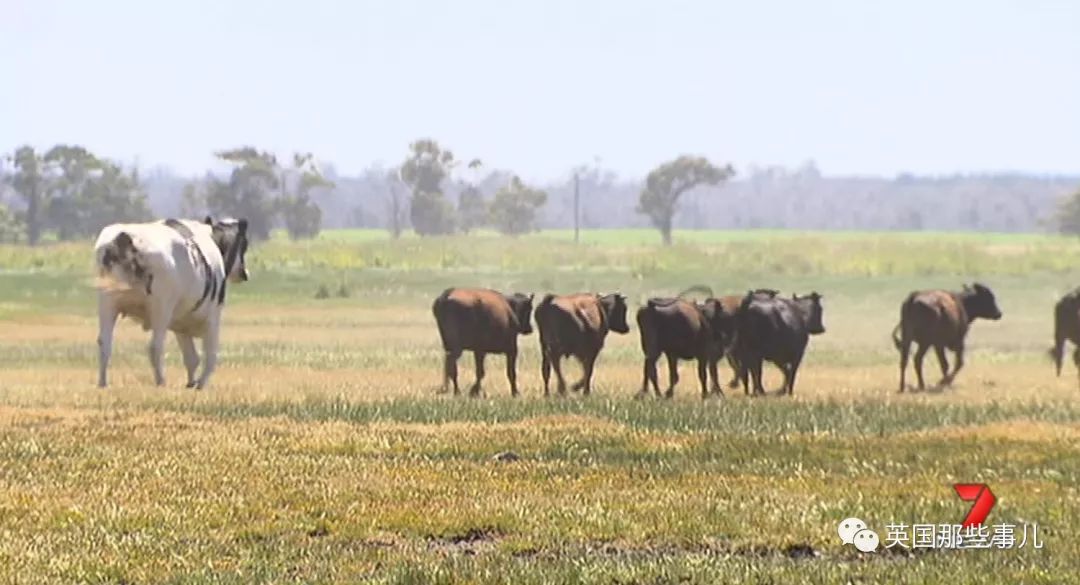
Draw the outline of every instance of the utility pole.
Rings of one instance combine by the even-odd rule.
[[[575,170],[574,179],[574,240],[575,244],[579,243],[579,207],[580,203],[579,190],[579,173]]]

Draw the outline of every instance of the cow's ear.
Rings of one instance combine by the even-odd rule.
[[[213,221],[211,216],[207,215],[204,219],[203,222],[207,225],[213,225]]]
[[[246,234],[248,226],[248,221],[245,219],[240,219],[238,223],[239,229],[239,234]]]

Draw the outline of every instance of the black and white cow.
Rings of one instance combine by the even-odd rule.
[[[173,331],[182,351],[187,375],[187,387],[204,388],[216,366],[219,340],[219,330],[227,283],[248,281],[244,255],[248,245],[246,219],[228,219],[215,222],[208,216],[203,222],[171,219],[145,223],[113,224],[102,228],[95,245],[99,322],[99,387],[107,387],[107,370],[112,348],[114,327],[118,316],[130,317],[152,332],[149,353],[156,385],[164,385],[162,362],[165,336],[168,330]],[[193,338],[202,338],[205,362],[201,376],[196,379],[195,373],[200,361]]]

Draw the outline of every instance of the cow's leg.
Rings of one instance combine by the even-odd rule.
[[[750,393],[750,372],[745,361],[741,359],[737,359],[738,367],[737,374],[744,389],[744,394],[749,395]]]
[[[163,362],[164,346],[166,337],[171,319],[171,308],[164,298],[153,296],[147,297],[149,323],[151,332],[151,337],[148,349],[149,357],[154,374],[155,385],[160,386],[165,384]]]
[[[729,389],[737,389],[740,385],[741,378],[740,371],[740,367],[737,359],[731,351],[729,351],[726,356],[727,363],[732,368],[732,377],[728,384]],[[745,393],[749,393],[745,387],[744,389]]]
[[[899,392],[902,393],[906,390],[906,369],[908,365],[910,350],[910,340],[905,339],[901,341],[900,354],[900,377]]]
[[[462,351],[456,350],[446,350],[444,356],[443,393],[447,392],[447,382],[452,383],[454,396],[458,396],[460,392],[458,380],[458,372],[457,363]]]
[[[97,341],[99,348],[99,375],[98,386],[102,388],[107,387],[107,371],[111,355],[115,324],[118,317],[118,311],[112,299],[102,291],[99,295],[98,309],[99,315],[99,335]]]
[[[805,354],[801,352],[794,357],[792,362],[789,366],[789,372],[787,376],[787,393],[789,396],[793,395],[794,388],[798,370],[801,364],[801,361]]]
[[[475,397],[479,395],[481,391],[481,384],[485,374],[484,369],[484,365],[485,353],[481,351],[474,351],[475,373],[475,380],[469,392],[470,396]]]
[[[516,369],[517,351],[515,349],[506,353],[506,374],[510,387],[512,397],[517,397],[519,393],[516,382]],[[565,395],[564,383],[557,367],[555,372],[559,375],[560,387]]]
[[[929,345],[919,343],[914,358],[914,365],[917,377],[918,384],[918,388],[920,391],[925,389],[925,386],[923,372],[923,362],[925,355],[929,349]]]
[[[669,386],[665,394],[665,398],[673,398],[675,387],[679,380],[677,363],[678,359],[673,353],[668,352],[666,355],[669,368]]]
[[[1078,372],[1078,376],[1080,376],[1080,345],[1073,351],[1073,358],[1074,364],[1077,368]]]
[[[935,351],[942,374],[942,378],[940,384],[941,388],[951,384],[951,380],[949,370],[949,366],[944,346],[939,344],[934,346]]]
[[[582,379],[574,386],[580,388],[585,396],[590,395],[591,391],[591,384],[595,366],[597,355],[591,353],[584,356],[581,360],[583,371]]]
[[[707,371],[710,363],[712,363],[709,356],[697,358],[697,370],[701,391],[701,396],[702,400],[706,400],[708,397],[708,388]]]
[[[551,364],[556,376],[557,388],[560,395],[565,396],[567,392],[567,387],[561,367],[562,363],[562,355],[552,357]]]
[[[750,364],[743,364],[744,366],[749,368],[753,381],[753,392],[755,396],[766,395],[762,380],[763,360],[759,357],[756,356],[750,360]]]
[[[951,375],[948,376],[948,381],[947,383],[951,385],[962,368],[964,364],[964,344],[960,343],[955,347],[956,359],[956,363]]]
[[[196,371],[198,367],[200,359],[195,346],[193,338],[191,336],[179,333],[174,333],[180,347],[183,357],[183,361],[187,374],[187,379],[186,388],[193,388],[196,384]]]
[[[657,397],[661,396],[658,383],[658,375],[656,365],[659,356],[646,355],[643,364],[643,381],[641,389],[638,394],[638,398],[646,396],[648,392],[650,382]]]
[[[718,365],[720,358],[710,359],[708,366],[712,384],[712,392],[723,397],[723,393],[721,385],[719,381]]]
[[[544,387],[544,396],[548,397],[550,393],[549,390],[549,384],[552,365],[547,348],[542,346],[541,349],[541,356],[542,360],[541,367],[542,378]]]
[[[219,347],[219,329],[218,322],[215,318],[211,318],[203,338],[203,355],[204,363],[201,375],[193,387],[200,390],[206,388],[210,378],[216,369]]]
[[[777,392],[780,395],[786,395],[791,382],[791,376],[792,372],[789,364],[776,363],[777,368],[781,371],[783,378],[781,386]]]

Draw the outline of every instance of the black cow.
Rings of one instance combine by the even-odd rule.
[[[771,361],[784,372],[784,383],[781,393],[793,394],[796,376],[811,335],[824,334],[822,296],[815,292],[802,297],[795,295],[790,298],[767,298],[750,291],[743,299],[737,317],[737,337],[734,350],[739,364],[742,384],[747,388],[752,375],[755,395],[765,394],[761,379],[763,361]]]
[[[1065,341],[1071,341],[1076,347],[1073,353],[1074,364],[1080,369],[1080,287],[1063,296],[1056,304],[1054,310],[1054,344],[1050,351],[1055,363],[1057,376],[1060,376],[1062,370]]]
[[[656,395],[661,396],[655,362],[663,353],[667,358],[669,369],[669,386],[664,396],[671,398],[678,380],[677,363],[679,359],[696,359],[703,400],[708,397],[707,368],[712,377],[712,391],[722,396],[722,391],[718,382],[717,363],[722,356],[724,347],[723,324],[725,317],[718,300],[711,298],[699,303],[677,298],[653,298],[638,310],[636,318],[639,326],[642,350],[645,356],[644,363],[643,382],[638,397],[646,396],[650,382]]]
[[[745,295],[726,295],[718,298],[719,305],[724,314],[723,329],[725,344],[723,352],[728,364],[732,370],[732,378],[728,384],[729,388],[735,389],[739,387],[740,383],[741,368],[734,348],[737,330],[736,324],[737,314]],[[760,288],[752,291],[753,296],[764,298],[775,298],[779,293],[778,289]],[[744,386],[744,393],[749,394],[749,388]]]

